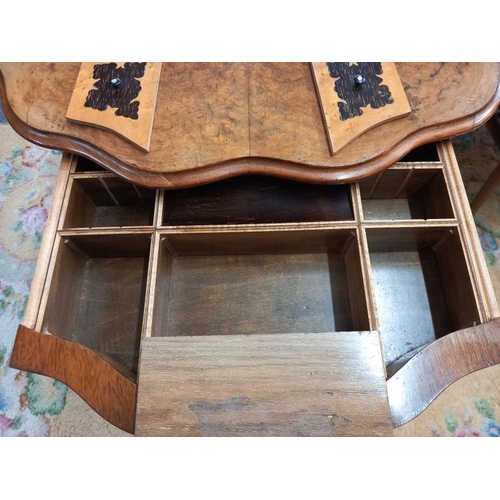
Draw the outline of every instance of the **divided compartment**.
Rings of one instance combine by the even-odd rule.
[[[144,306],[147,283],[151,238],[150,234],[133,234],[74,235],[61,238],[57,258],[42,326],[42,330],[86,346],[105,358],[132,379],[136,377],[140,342],[143,326]]]
[[[379,328],[389,378],[416,353],[430,343],[446,334],[481,323],[480,317],[466,260],[457,227],[396,227],[390,228],[366,228]]]
[[[163,226],[204,225],[289,223],[350,221],[354,220],[351,199],[350,185],[322,185],[306,184],[283,179],[264,176],[249,175],[236,177],[192,188],[164,192]]]
[[[397,165],[388,169],[376,176],[365,179],[359,182],[360,193],[362,199],[363,215],[365,220],[403,220],[418,219],[422,220],[437,219],[454,219],[454,214],[442,167],[412,167]]]
[[[75,176],[72,180],[70,196],[63,228],[131,227],[136,226],[153,226],[156,191],[138,186],[114,176],[106,174],[102,175],[95,175],[86,176]]]
[[[370,330],[356,233],[356,229],[330,229],[325,230],[276,231],[270,232],[263,231],[166,234],[161,236],[156,282],[152,336],[179,336],[302,333],[356,330]]]

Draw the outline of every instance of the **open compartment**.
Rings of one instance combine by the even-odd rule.
[[[305,184],[282,179],[262,176],[241,176],[193,188],[164,192],[163,226],[222,224],[254,224],[333,221],[350,221],[354,219],[351,202],[349,185],[321,185]]]
[[[71,191],[64,224],[64,228],[83,228],[137,226],[149,226],[153,224],[156,191],[137,186],[114,176],[104,175],[105,176],[75,177],[72,182]]]
[[[431,142],[418,147],[413,149],[409,152],[399,161],[402,162],[439,162],[440,158],[439,153],[437,147],[437,143]]]
[[[161,240],[156,282],[152,336],[190,336],[207,335],[320,332],[355,330],[369,330],[368,317],[356,233],[354,229],[267,232],[193,233],[163,235]]]
[[[78,156],[76,162],[74,170],[76,172],[106,172],[106,170],[94,162],[84,157]]]
[[[366,229],[378,319],[388,376],[392,375],[411,357],[428,344],[449,333],[478,324],[480,317],[463,248],[457,227],[406,227],[402,228],[370,228]]]
[[[445,219],[447,218],[454,219],[454,214],[442,168],[418,167],[407,167],[397,166],[388,169],[374,178],[368,178],[359,182],[360,191],[362,200],[363,214],[365,220]]]
[[[147,234],[107,234],[105,235],[81,235],[61,238],[47,304],[43,320],[42,331],[56,335],[86,346],[115,364],[125,374],[134,377],[137,371],[139,348],[143,322],[144,307],[151,237]]]

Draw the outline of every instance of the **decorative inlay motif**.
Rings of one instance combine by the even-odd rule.
[[[94,65],[93,78],[98,80],[94,85],[95,89],[90,90],[85,103],[85,107],[90,107],[97,110],[104,111],[107,107],[116,108],[115,115],[137,120],[140,101],[134,100],[138,97],[141,90],[141,85],[139,79],[144,76],[145,68],[147,63],[127,62],[120,68],[116,63],[98,64]]]
[[[343,121],[363,114],[362,108],[370,105],[372,109],[378,109],[394,102],[388,85],[382,85],[382,78],[378,77],[383,73],[382,63],[378,62],[360,62],[353,64],[346,62],[326,62],[331,77],[336,79],[334,86],[334,90],[343,101],[338,101],[338,106],[340,114],[340,120]]]

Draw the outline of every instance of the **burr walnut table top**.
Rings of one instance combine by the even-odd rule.
[[[321,108],[309,63],[163,63],[161,73],[149,153],[144,151],[112,132],[68,121],[66,115],[80,68],[80,63],[0,63],[0,90],[6,116],[18,134],[39,145],[80,154],[136,183],[153,187],[172,188],[193,186],[241,174],[257,173],[316,183],[339,183],[355,181],[385,169],[418,145],[466,132],[484,123],[496,109],[500,98],[498,85],[500,70],[498,63],[396,63],[396,68],[411,109],[408,115],[379,125],[363,133],[338,152],[331,154]]]

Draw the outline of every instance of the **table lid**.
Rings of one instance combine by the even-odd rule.
[[[0,89],[5,115],[15,130],[25,138],[41,146],[79,154],[137,184],[168,189],[194,186],[241,174],[262,174],[315,183],[342,183],[355,181],[382,171],[419,145],[466,132],[481,125],[494,113],[500,101],[499,83],[500,63],[394,63],[409,106],[409,111],[362,132],[340,148],[333,151],[322,97],[315,78],[315,65],[323,63],[162,63],[151,135],[147,151],[114,132],[68,120],[67,113],[81,67],[81,63],[0,63]]]

